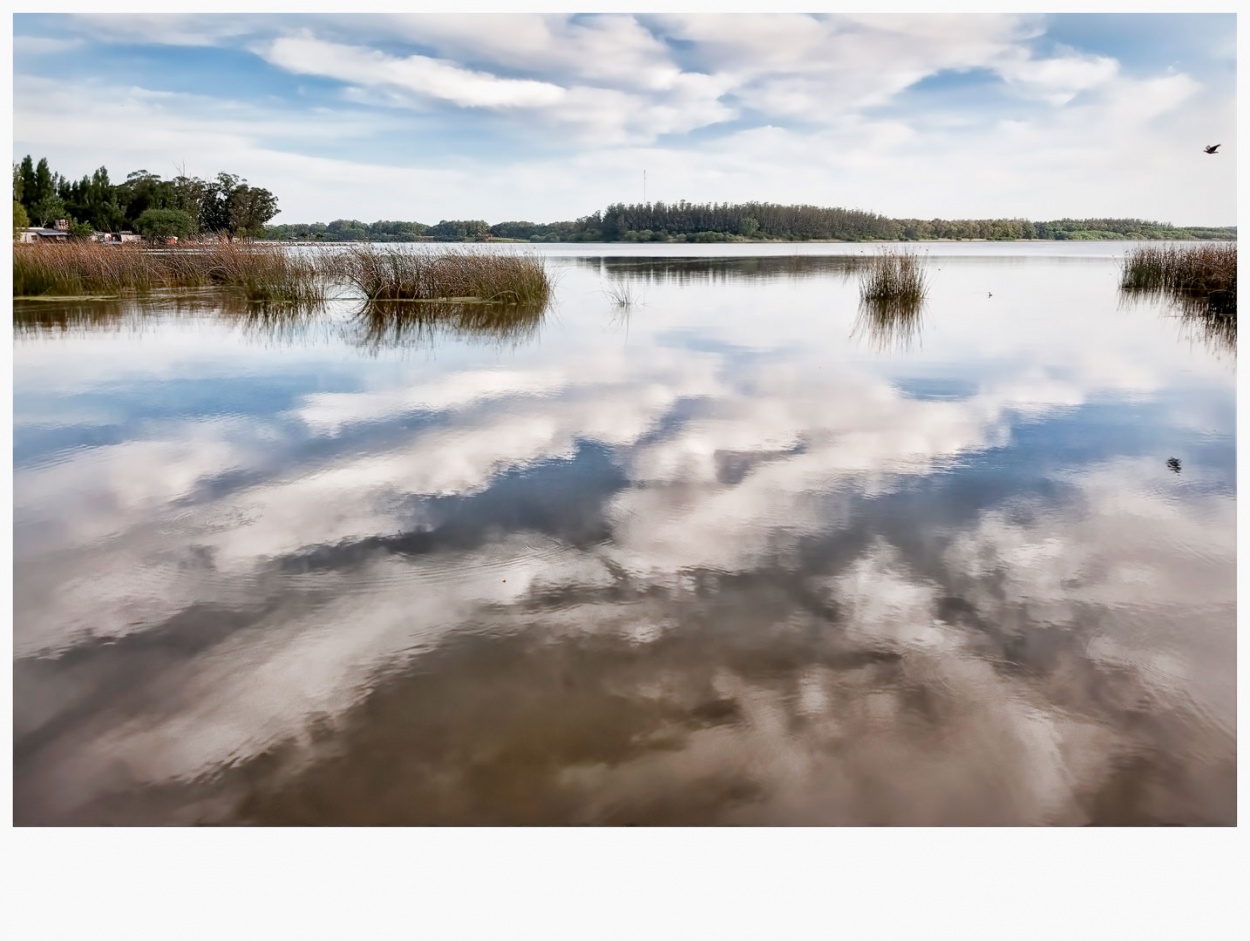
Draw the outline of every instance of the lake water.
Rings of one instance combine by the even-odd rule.
[[[544,246],[558,286],[550,310],[512,325],[472,316],[390,329],[363,318],[347,297],[304,319],[260,315],[209,294],[144,302],[16,302],[14,345],[14,819],[21,824],[111,823],[684,825],[1235,824],[1235,349],[1161,302],[1123,302],[1116,287],[1125,243],[922,244],[932,288],[918,316],[892,321],[861,312],[852,257],[874,246]]]

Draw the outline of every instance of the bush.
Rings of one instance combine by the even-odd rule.
[[[165,239],[172,236],[181,239],[185,239],[196,231],[196,221],[186,212],[172,209],[146,209],[135,222],[135,228],[138,233],[148,239]]]

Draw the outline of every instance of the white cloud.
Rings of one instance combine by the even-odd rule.
[[[566,89],[550,83],[502,78],[486,73],[462,68],[447,62],[420,55],[396,57],[371,49],[321,41],[308,36],[278,38],[263,52],[270,62],[291,72],[329,77],[367,86],[380,85],[402,89],[418,95],[447,101],[460,106],[496,108],[521,107],[541,107],[555,104],[565,97]]]
[[[1208,160],[1194,173],[1201,145],[1231,138],[1236,116],[1232,94],[1180,72],[1130,77],[1105,55],[1060,48],[1045,56],[1030,45],[1045,23],[1030,17],[611,16],[575,20],[566,16],[417,16],[234,20],[209,29],[193,18],[165,23],[170,42],[190,34],[257,49],[294,75],[326,75],[348,83],[335,109],[295,110],[275,100],[227,101],[161,92],[159,76],[149,89],[111,87],[105,76],[90,82],[15,76],[15,154],[44,154],[72,177],[105,163],[117,174],[194,160],[204,175],[228,168],[278,192],[284,222],[346,218],[526,218],[538,221],[575,218],[617,201],[641,198],[641,171],[648,170],[648,196],[669,201],[761,200],[851,206],[897,216],[990,217],[1133,216],[1185,224],[1231,224],[1236,160]],[[901,111],[897,94],[925,77],[971,69],[1001,77],[1019,98],[997,97],[992,114],[931,94],[925,114]],[[141,16],[105,24],[105,35],[153,39],[164,21]],[[473,111],[474,155],[459,154],[455,111]],[[733,121],[729,136],[691,139],[682,135]],[[88,158],[79,145],[84,136],[96,142]],[[413,53],[394,51],[396,42],[415,44]],[[437,132],[437,156],[424,141]],[[1183,189],[1159,180],[1186,178]]]
[[[1065,105],[1079,94],[1107,84],[1118,74],[1118,63],[1114,59],[1104,56],[1082,55],[1070,52],[1049,59],[1036,59],[1022,52],[999,63],[996,69],[1008,82],[1055,105]]]
[[[576,23],[564,15],[502,14],[468,20],[439,14],[391,14],[365,24],[345,18],[334,21],[336,27],[359,30],[364,37],[398,36],[419,44],[434,46],[446,55],[475,61],[488,61],[508,69],[521,69],[532,73],[574,76],[580,81],[654,90],[669,89],[687,76],[673,63],[668,48],[630,15],[604,15]]]

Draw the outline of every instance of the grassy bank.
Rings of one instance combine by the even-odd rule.
[[[14,245],[14,297],[140,295],[157,290],[218,286],[236,291],[248,300],[298,305],[318,302],[337,284],[353,284],[370,300],[428,300],[453,298],[503,304],[547,304],[552,286],[541,258],[527,255],[497,255],[458,250],[430,252],[364,247],[317,253],[293,253],[275,244],[227,243],[155,249],[143,246],[69,242],[60,244]]]

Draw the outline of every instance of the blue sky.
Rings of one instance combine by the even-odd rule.
[[[993,217],[1131,216],[1193,224],[1235,224],[1235,17],[1231,14],[780,14],[658,13],[620,14],[177,14],[23,14],[14,16],[14,156],[47,156],[56,171],[77,177],[103,164],[117,180],[139,168],[162,174],[236,172],[279,195],[279,222],[394,219],[565,220],[644,195],[653,200],[799,202],[860,208],[900,217]],[[1211,142],[1224,144],[1215,158],[1201,152]]]

